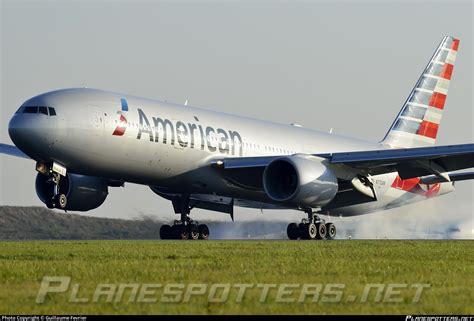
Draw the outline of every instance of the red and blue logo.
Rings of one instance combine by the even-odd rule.
[[[119,123],[113,133],[113,135],[118,136],[123,136],[125,133],[127,126],[127,120],[125,116],[124,117],[124,113],[128,111],[128,104],[126,99],[125,98],[121,98],[121,111],[118,112],[120,115]]]

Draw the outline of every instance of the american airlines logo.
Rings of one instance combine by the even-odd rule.
[[[140,140],[144,136],[148,136],[151,142],[160,142],[185,148],[207,150],[211,152],[218,152],[224,154],[243,156],[243,147],[241,135],[237,131],[229,130],[225,130],[221,128],[214,128],[210,126],[203,127],[200,123],[186,123],[182,121],[173,122],[168,119],[157,117],[151,117],[152,123],[144,112],[138,108],[139,122],[139,129],[137,137]],[[122,118],[123,114],[121,117],[121,125],[117,126],[116,131],[121,129],[123,125]],[[195,117],[196,121],[200,120]],[[124,116],[125,125],[126,120]]]
[[[118,112],[119,115],[120,113],[120,119],[119,123],[113,133],[113,135],[118,136],[123,136],[125,133],[127,126],[127,120],[123,113],[127,111],[128,111],[128,104],[126,99],[125,98],[121,98],[121,111]]]
[[[125,132],[127,125],[127,120],[125,116],[124,115],[120,115],[120,121],[113,133],[113,135],[119,136],[123,136]]]

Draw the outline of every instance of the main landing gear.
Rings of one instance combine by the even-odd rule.
[[[308,218],[303,218],[300,224],[294,223],[290,223],[287,228],[287,234],[289,239],[293,240],[300,239],[315,240],[315,239],[319,240],[326,239],[330,240],[335,239],[336,235],[336,226],[332,223],[326,223],[324,219],[322,219],[311,209],[306,211]]]
[[[197,239],[206,240],[209,238],[209,230],[208,226],[204,224],[200,224],[196,221],[192,220],[189,216],[190,212],[192,208],[189,205],[189,196],[182,196],[172,200],[175,211],[181,215],[181,220],[175,220],[173,225],[162,225],[160,229],[160,238],[164,240],[170,239],[193,240],[199,240]]]
[[[200,239],[205,240],[209,238],[209,230],[206,224],[199,224],[195,221],[189,219],[184,223],[180,220],[175,220],[173,225],[162,225],[160,229],[160,238],[164,240],[172,239],[191,240],[196,240]]]

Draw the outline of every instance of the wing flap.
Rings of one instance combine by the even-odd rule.
[[[449,173],[448,175],[450,179],[452,182],[468,180],[474,179],[474,172],[463,172],[459,173]],[[429,176],[421,177],[421,179],[420,183],[425,184],[431,184],[442,183],[443,181],[442,179],[435,175],[431,175]]]

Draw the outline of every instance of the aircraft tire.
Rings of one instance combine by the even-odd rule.
[[[171,239],[172,237],[172,231],[171,226],[167,225],[162,225],[160,228],[160,239],[165,240]]]
[[[317,237],[318,233],[317,232],[317,228],[315,224],[313,223],[308,223],[310,224],[305,224],[305,239],[312,240],[313,240]]]
[[[298,226],[298,237],[301,239],[307,239],[305,238],[306,234],[306,225],[308,224],[303,223],[299,223]]]
[[[294,240],[298,239],[299,233],[299,229],[297,224],[295,223],[290,223],[287,228],[287,235],[290,240]]]
[[[209,237],[209,229],[206,224],[202,224],[198,226],[199,235],[199,239],[203,240],[207,240]]]
[[[336,235],[336,226],[332,223],[327,223],[326,226],[327,233],[326,235],[326,239],[331,240],[335,239]]]
[[[200,234],[197,226],[193,224],[192,224],[188,226],[189,238],[191,240],[195,240],[199,239]]]
[[[317,232],[316,239],[320,240],[326,238],[327,231],[326,229],[326,225],[322,223],[317,223],[316,226]]]
[[[46,205],[48,209],[52,209],[56,207],[55,206],[54,203],[55,205],[53,198],[50,199],[50,200],[46,202]]]
[[[54,204],[56,208],[61,209],[66,209],[67,205],[67,199],[66,195],[61,193],[55,196],[54,197]]]
[[[180,236],[180,229],[181,225],[173,225],[171,226],[170,235],[170,239],[175,239],[173,240],[181,239]]]
[[[189,229],[184,225],[178,225],[178,230],[177,228],[178,234],[178,239],[185,240],[189,239]]]

